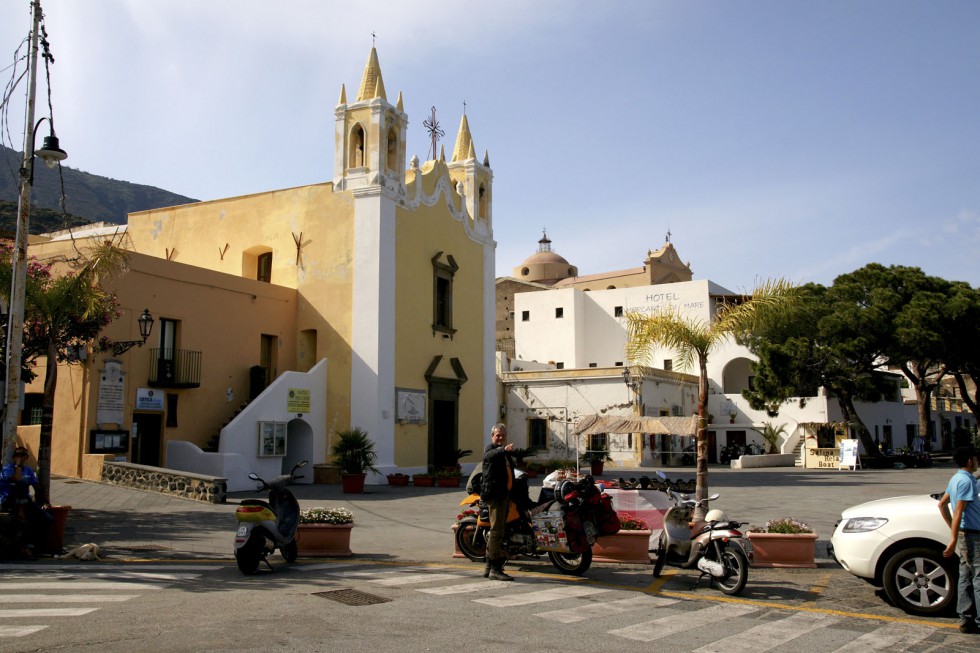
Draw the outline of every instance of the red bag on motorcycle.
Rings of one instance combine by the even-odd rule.
[[[590,548],[582,518],[580,514],[574,510],[566,510],[564,516],[565,532],[567,537],[568,549],[573,553],[582,553]]]
[[[616,512],[612,506],[612,497],[603,492],[594,511],[594,516],[597,532],[600,536],[617,534],[621,529],[621,522]]]

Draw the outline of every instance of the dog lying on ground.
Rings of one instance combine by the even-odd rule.
[[[81,545],[62,555],[54,557],[60,559],[77,559],[81,561],[97,561],[101,560],[100,555],[100,548],[98,544],[91,543]]]

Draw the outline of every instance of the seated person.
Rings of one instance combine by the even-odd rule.
[[[30,488],[34,488],[36,497],[38,479],[33,469],[26,462],[29,452],[23,447],[16,447],[13,453],[13,462],[4,466],[0,472],[0,509],[8,512],[16,519],[25,524],[27,533],[26,542],[20,553],[27,557],[33,557],[35,549],[43,543],[52,518],[46,510],[47,505],[39,506],[31,495]]]

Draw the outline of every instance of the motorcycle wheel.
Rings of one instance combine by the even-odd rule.
[[[742,550],[733,546],[722,551],[722,562],[726,571],[726,577],[722,579],[712,578],[712,583],[726,595],[737,595],[743,591],[747,582],[748,570],[748,561]]]
[[[294,563],[298,556],[298,543],[294,540],[287,544],[280,549],[280,552],[287,563]]]
[[[457,548],[470,560],[480,562],[485,561],[486,557],[486,549],[485,532],[479,532],[483,530],[478,527],[475,519],[464,519],[459,522],[456,529],[455,540]]]
[[[564,574],[578,576],[583,574],[590,568],[592,561],[592,551],[591,548],[579,554],[552,552],[547,552],[551,562],[558,570]]]
[[[659,543],[659,548],[653,569],[653,578],[659,578],[663,571],[665,565],[667,554],[667,545],[665,536],[662,532]]]
[[[257,536],[252,536],[243,546],[235,551],[235,555],[238,568],[244,574],[249,575],[254,573],[257,569],[261,558],[260,554],[262,546],[261,538]]]

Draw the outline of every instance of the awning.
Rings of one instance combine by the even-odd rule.
[[[697,416],[681,417],[632,417],[588,415],[580,419],[572,435],[584,435],[604,433],[624,434],[631,433],[676,435],[692,437],[696,435],[697,427]]]

